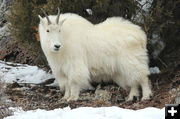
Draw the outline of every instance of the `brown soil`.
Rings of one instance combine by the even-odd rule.
[[[9,38],[9,39],[0,40],[0,60],[2,60],[10,62],[14,62],[23,64],[36,65],[45,65],[46,67],[47,63],[45,57],[42,52],[40,46],[39,42],[37,42],[32,45],[32,43],[24,42],[20,42],[14,39]]]

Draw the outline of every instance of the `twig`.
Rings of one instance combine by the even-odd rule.
[[[167,64],[158,57],[157,58],[165,67],[166,69],[168,67]]]

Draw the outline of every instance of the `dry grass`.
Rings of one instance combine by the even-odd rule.
[[[5,91],[6,85],[5,83],[0,81],[0,119],[5,118],[3,117],[10,116],[12,113],[10,109],[9,111],[9,105],[11,104],[7,103],[7,102],[6,98],[7,100],[7,96],[4,91]]]
[[[4,82],[0,82],[0,104],[1,104],[3,100],[1,99],[5,96],[4,91],[6,86]]]

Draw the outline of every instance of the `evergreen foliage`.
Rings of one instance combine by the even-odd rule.
[[[180,1],[172,0],[154,0],[152,5],[151,8],[152,8],[149,14],[144,17],[144,21],[145,21],[143,25],[145,29],[145,30],[148,34],[148,37],[151,38],[153,37],[153,34],[159,35],[160,39],[166,43],[166,50],[170,50],[171,51],[180,46],[180,40],[178,36],[180,32]]]
[[[38,39],[38,26],[39,20],[38,15],[45,16],[39,8],[43,8],[48,14],[57,14],[57,9],[59,6],[61,13],[65,13],[69,12],[76,13],[84,17],[89,20],[93,23],[98,23],[104,21],[108,17],[116,16],[120,16],[131,20],[136,23],[142,26],[142,27],[148,35],[148,38],[153,39],[153,35],[156,34],[161,38],[158,38],[166,43],[166,49],[174,49],[180,45],[179,32],[180,34],[180,0],[154,0],[148,14],[142,11],[142,6],[138,6],[140,0],[13,0],[14,2],[9,13],[7,15],[7,19],[11,24],[10,30],[12,35],[17,41],[24,42],[28,42],[34,44],[37,49],[40,49],[39,44],[36,40]],[[138,14],[139,11],[143,17],[140,19],[144,22],[141,23],[131,19]],[[87,13],[86,9],[91,9],[94,14],[91,15]],[[152,1],[150,0],[146,2]]]

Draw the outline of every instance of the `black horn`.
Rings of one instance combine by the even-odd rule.
[[[59,24],[60,13],[60,9],[58,7],[58,12],[56,20],[56,23]]]
[[[48,22],[48,25],[52,24],[51,23],[51,22],[48,16],[44,10],[42,9],[41,9],[45,16]]]

